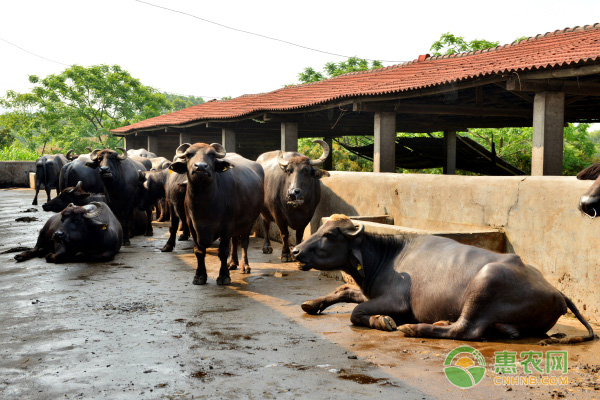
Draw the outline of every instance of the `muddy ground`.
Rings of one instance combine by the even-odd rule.
[[[167,236],[167,223],[156,224],[153,238],[135,237],[110,264],[48,264],[42,258],[16,264],[13,253],[0,254],[0,399],[286,399],[299,398],[324,399],[393,398],[419,399],[498,398],[519,399],[600,398],[600,341],[552,348],[537,346],[535,339],[474,342],[405,338],[401,332],[386,332],[354,327],[349,320],[353,305],[336,305],[317,317],[306,315],[299,304],[334,290],[341,283],[312,272],[299,271],[295,263],[282,264],[278,259],[279,247],[270,255],[262,255],[260,238],[252,238],[249,255],[253,273],[245,276],[233,270],[231,286],[216,286],[218,262],[214,248],[207,259],[210,280],[206,286],[192,286],[195,264],[191,242],[178,242],[174,253],[160,253]],[[568,384],[495,385],[495,351],[568,350]],[[50,215],[30,205],[34,191],[27,189],[0,190],[0,253],[20,246],[33,247],[39,229]],[[460,345],[471,345],[485,356],[486,376],[474,387],[464,391],[453,386],[444,375],[443,363],[448,353]],[[550,333],[585,334],[585,330],[577,321],[565,316]],[[543,374],[526,375],[519,364],[517,376],[538,376]],[[554,371],[551,376],[566,376]]]

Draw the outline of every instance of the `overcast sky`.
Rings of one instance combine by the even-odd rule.
[[[311,50],[230,29],[200,19],[330,53],[385,61],[384,66],[412,60],[429,52],[431,44],[447,31],[470,40],[478,38],[507,44],[522,36],[532,36],[554,30],[600,22],[600,0],[494,1],[326,1],[236,1],[146,0],[150,3],[182,12],[173,12],[133,0],[21,0],[0,2],[0,97],[8,90],[23,92],[30,90],[28,75],[44,76],[62,71],[69,65],[119,64],[144,84],[167,92],[211,98],[273,91],[287,84],[298,83],[297,74],[309,65],[320,71],[328,61],[340,61],[346,58]]]

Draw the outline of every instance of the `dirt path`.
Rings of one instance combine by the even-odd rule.
[[[353,327],[348,317],[354,305],[339,305],[318,316],[309,316],[300,309],[301,302],[334,290],[340,283],[313,272],[300,272],[294,263],[280,264],[276,254],[262,255],[260,238],[252,239],[249,255],[253,273],[244,276],[233,270],[233,284],[224,288],[215,284],[218,261],[214,248],[207,259],[210,280],[206,286],[192,286],[195,263],[191,242],[178,242],[174,253],[159,252],[166,239],[167,224],[156,224],[153,238],[136,237],[111,263],[54,265],[38,259],[16,264],[13,253],[0,254],[0,399],[190,399],[194,398],[251,399],[327,399],[390,398],[424,399],[435,398],[599,398],[600,342],[569,346],[555,346],[551,350],[567,350],[569,359],[568,385],[494,385],[494,351],[546,351],[550,348],[536,346],[534,341],[462,342],[407,338],[398,332],[389,333]],[[24,190],[0,190],[0,252],[20,246],[33,247],[39,230],[50,214],[39,211],[28,212],[34,191]],[[453,387],[443,373],[443,361],[451,350],[464,344],[478,349],[485,358],[487,372],[480,384],[466,391]],[[584,334],[579,322],[563,317],[554,330],[572,334]],[[20,217],[34,218],[38,221],[16,222]]]

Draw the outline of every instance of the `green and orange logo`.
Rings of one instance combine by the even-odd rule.
[[[446,376],[451,383],[459,388],[466,389],[470,388],[478,384],[483,378],[485,374],[485,359],[479,351],[469,346],[461,346],[451,351],[446,358],[444,365],[444,371]]]

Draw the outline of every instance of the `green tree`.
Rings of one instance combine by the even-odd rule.
[[[357,58],[359,57],[351,57],[346,60],[337,63],[333,62],[326,63],[323,69],[324,73],[318,72],[313,67],[306,67],[303,72],[299,73],[298,77],[301,83],[315,82],[330,78],[347,73],[379,68],[384,67],[380,61],[374,60],[369,64],[368,60]]]
[[[164,94],[167,100],[171,105],[171,111],[176,111],[190,107],[196,105],[204,103],[203,97],[188,96],[166,93]]]
[[[452,35],[450,32],[442,34],[441,38],[433,43],[430,49],[433,53],[432,56],[439,56],[485,49],[493,47],[499,46],[499,42],[492,42],[481,39],[475,39],[471,41],[466,41],[464,37]]]
[[[62,151],[67,148],[74,148],[81,152],[88,145],[114,147],[120,140],[112,135],[109,130],[153,117],[170,111],[172,106],[164,95],[152,88],[144,85],[118,65],[97,65],[86,68],[78,65],[72,65],[59,74],[53,74],[43,78],[33,75],[29,75],[29,81],[35,85],[31,92],[22,94],[9,90],[0,103],[8,111],[0,121],[0,128],[6,129],[15,137],[25,141],[28,149],[41,147],[43,151],[52,148]]]

